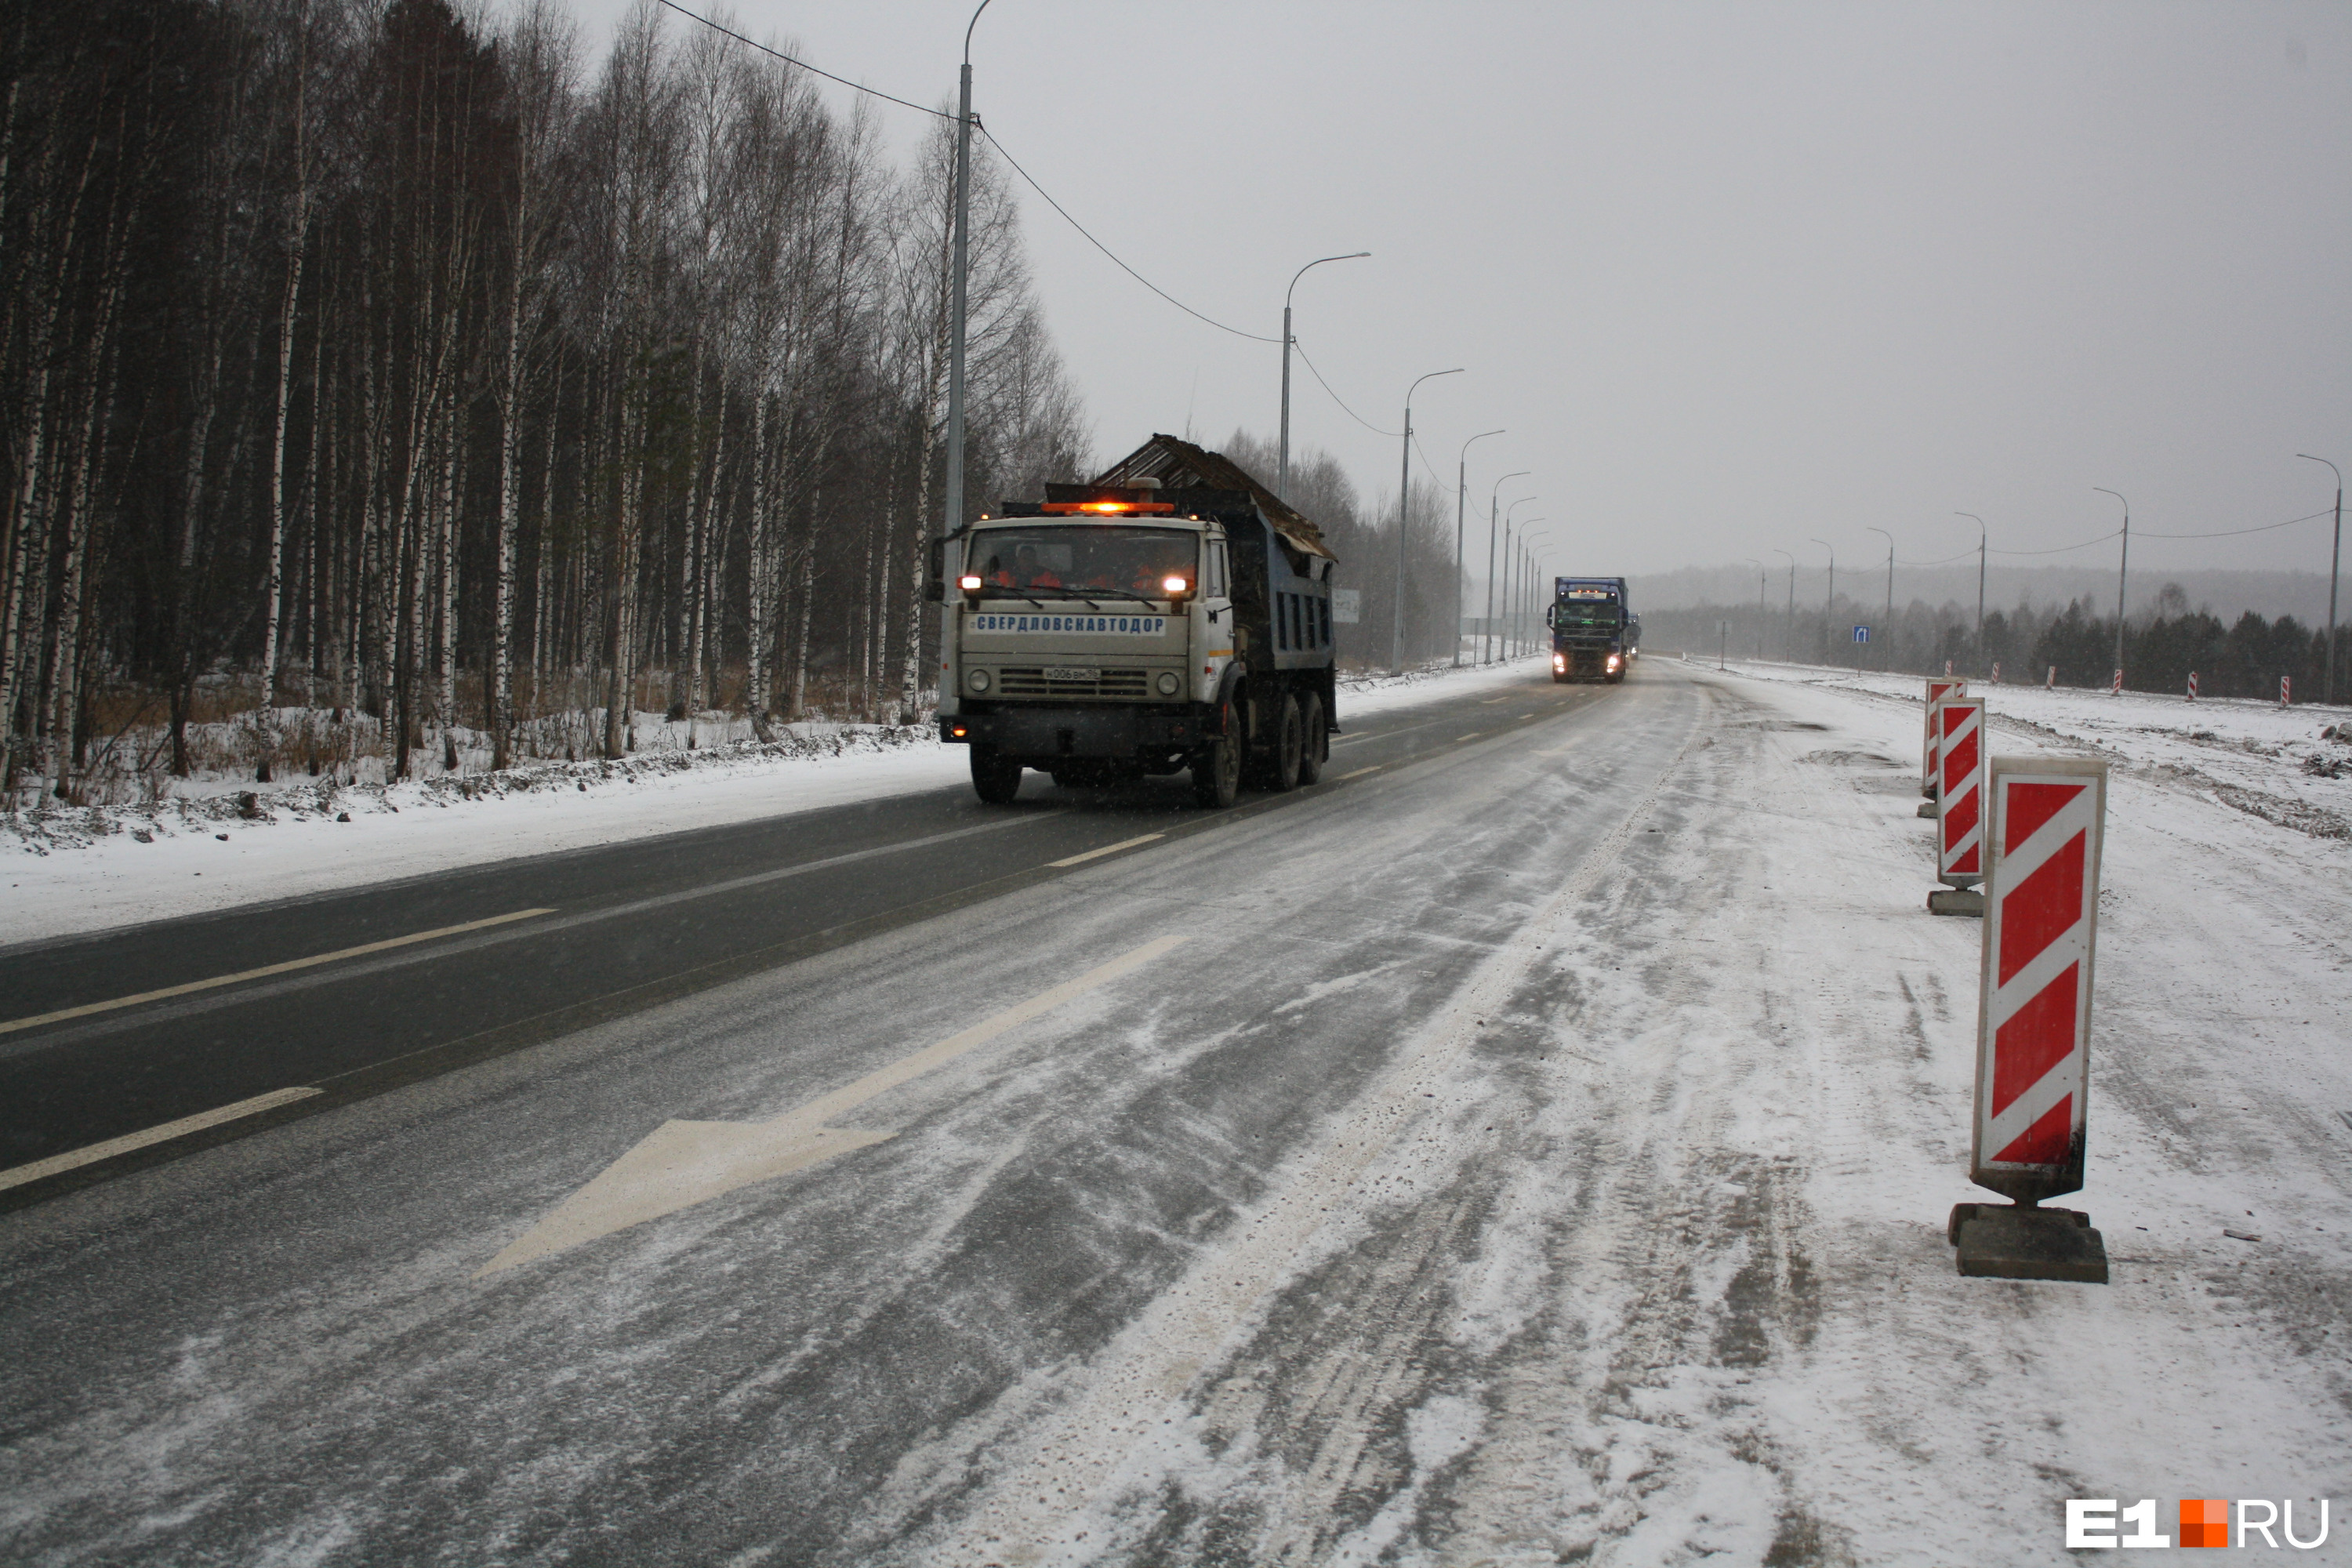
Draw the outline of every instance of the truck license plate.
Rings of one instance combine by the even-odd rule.
[[[1100,672],[1099,668],[1069,667],[1048,667],[1044,669],[1043,674],[1046,679],[1059,681],[1076,681],[1095,682],[1099,680]]]

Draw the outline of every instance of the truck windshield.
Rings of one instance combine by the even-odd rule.
[[[1619,614],[1618,605],[1613,599],[1578,599],[1564,598],[1557,602],[1555,620],[1559,625],[1616,625]]]
[[[1158,598],[1167,597],[1166,578],[1179,576],[1188,587],[1197,581],[1197,535],[1186,531],[1122,525],[1086,524],[1045,524],[982,530],[974,535],[970,560],[988,586],[1019,593],[1081,596],[1089,590]]]

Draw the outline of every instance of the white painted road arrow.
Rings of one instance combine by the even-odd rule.
[[[1181,935],[1160,938],[763,1124],[671,1120],[634,1147],[480,1269],[476,1278],[503,1271],[654,1218],[689,1207],[742,1186],[800,1170],[841,1153],[890,1139],[895,1133],[826,1126],[825,1122],[1163,954],[1185,940]]]

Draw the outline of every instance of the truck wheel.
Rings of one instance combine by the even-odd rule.
[[[1191,769],[1192,794],[1196,805],[1219,809],[1233,806],[1239,794],[1242,742],[1234,709],[1229,703],[1223,713],[1224,733],[1213,740],[1194,755]]]
[[[973,787],[980,799],[988,804],[1009,804],[1015,799],[1022,781],[1023,766],[1017,763],[1000,759],[988,748],[973,745],[970,760]]]
[[[1308,693],[1302,714],[1303,747],[1297,782],[1303,785],[1312,785],[1319,781],[1325,763],[1328,759],[1328,734],[1320,695]]]
[[[1300,782],[1305,747],[1305,732],[1298,703],[1295,696],[1286,694],[1280,709],[1272,756],[1269,761],[1267,785],[1273,792],[1281,793],[1295,789]]]

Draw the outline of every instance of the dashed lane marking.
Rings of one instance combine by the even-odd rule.
[[[1381,771],[1385,764],[1377,764],[1350,772],[1338,776],[1333,782],[1343,782],[1347,780],[1360,777]]]
[[[1129,839],[1047,863],[1050,867],[1058,868],[1070,867],[1161,839],[1166,835],[1155,832]]]
[[[226,1122],[320,1094],[319,1088],[298,1087],[284,1089],[0,1172],[0,1190],[18,1186]]]
[[[0,1023],[2,1034],[243,983],[554,913],[553,909],[534,908],[419,932],[108,1000],[79,1005]]]

